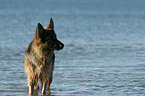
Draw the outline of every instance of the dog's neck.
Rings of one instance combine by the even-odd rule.
[[[36,44],[35,40],[33,44],[35,44],[33,46],[33,50],[35,50],[35,54],[41,58],[48,58],[52,56],[54,52],[55,51],[44,47],[44,45],[38,42]]]

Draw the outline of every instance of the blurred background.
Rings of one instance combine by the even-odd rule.
[[[69,96],[80,96],[78,95],[87,96],[145,96],[145,0],[0,0],[0,95],[3,96],[9,95],[16,96],[28,96],[28,91],[26,75],[24,71],[24,56],[25,50],[29,44],[33,40],[36,27],[38,22],[42,24],[44,27],[49,23],[49,19],[52,17],[54,21],[55,25],[55,29],[58,39],[65,44],[65,48],[60,51],[56,51],[56,59],[54,72],[53,81],[51,85],[51,93],[46,95]],[[37,94],[40,95],[40,89]]]

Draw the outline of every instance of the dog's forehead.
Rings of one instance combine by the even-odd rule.
[[[55,31],[53,30],[45,30],[48,35],[55,35]]]

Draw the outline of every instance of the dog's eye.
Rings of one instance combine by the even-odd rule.
[[[52,39],[49,37],[45,39],[48,40],[48,41]]]

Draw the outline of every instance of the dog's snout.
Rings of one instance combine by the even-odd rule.
[[[58,40],[57,41],[54,47],[55,49],[56,50],[60,50],[64,48],[64,44]]]
[[[63,49],[64,45],[63,43],[58,46],[62,49]]]

